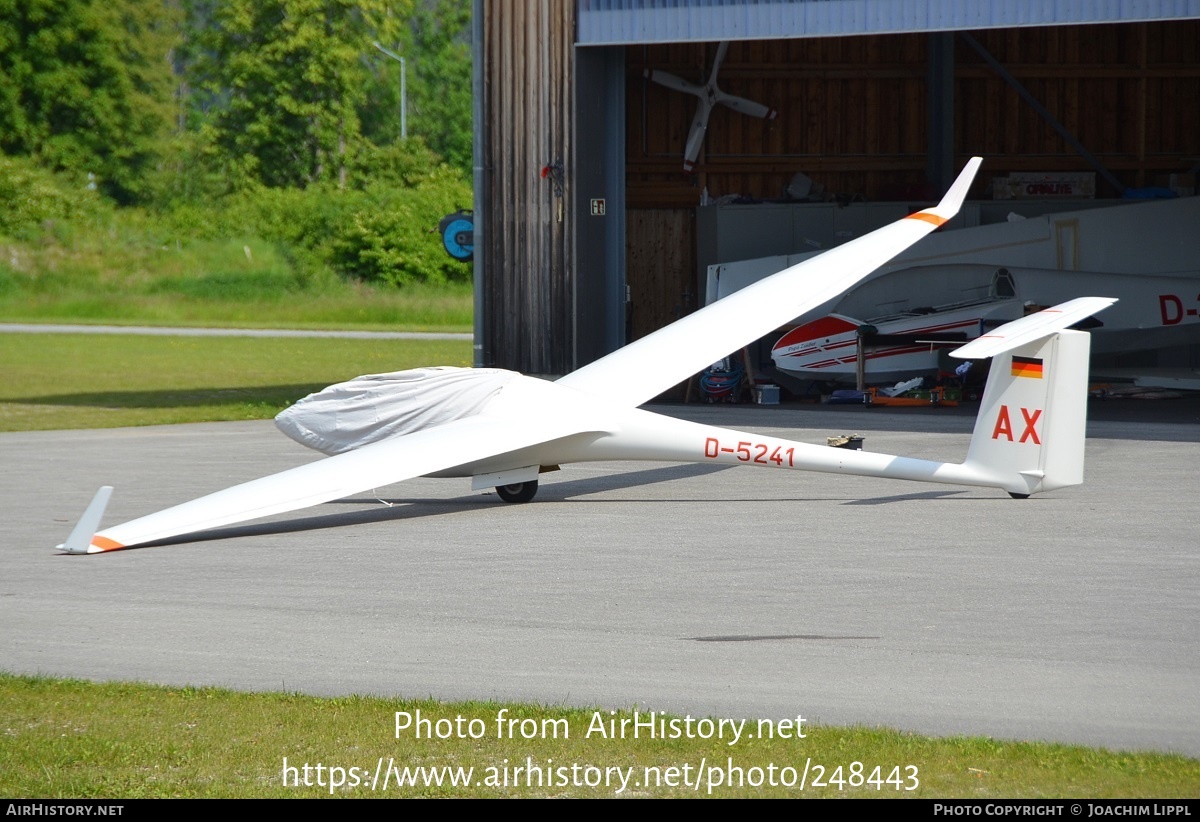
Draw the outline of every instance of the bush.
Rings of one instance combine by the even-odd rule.
[[[43,228],[47,222],[80,218],[98,215],[105,207],[104,201],[87,181],[40,168],[27,159],[0,155],[0,233],[24,237]]]
[[[302,275],[322,266],[357,280],[401,286],[410,283],[439,283],[470,280],[470,267],[451,258],[444,250],[436,229],[441,217],[471,203],[471,190],[461,173],[441,163],[416,140],[412,146],[378,150],[356,176],[361,187],[342,190],[328,185],[297,189],[251,187],[218,199],[212,206],[182,205],[172,210],[171,221],[182,233],[203,239],[255,235],[276,243],[285,257]]]
[[[452,259],[444,249],[436,228],[442,217],[470,201],[470,190],[457,172],[443,167],[424,184],[414,188],[397,188],[382,183],[373,185],[364,192],[361,204],[354,209],[351,221],[340,226],[331,242],[331,261],[338,271],[365,281],[387,283],[399,286],[415,282],[438,283],[470,280],[470,266]]]
[[[440,161],[418,138],[388,147],[367,147],[358,153],[346,190],[327,184],[298,188],[269,188],[259,184],[231,186],[205,162],[203,147],[195,140],[154,182],[156,207],[148,209],[124,208],[117,210],[84,181],[40,168],[28,159],[0,156],[0,232],[21,239],[50,236],[69,246],[71,235],[85,218],[103,221],[110,235],[144,250],[171,247],[190,240],[225,241],[231,238],[261,239],[275,245],[280,259],[300,282],[335,275],[371,283],[399,286],[414,283],[438,284],[470,281],[471,268],[446,254],[436,229],[442,217],[472,204],[471,187],[462,173]]]
[[[415,137],[385,146],[364,145],[355,153],[350,170],[352,187],[363,189],[380,184],[411,188],[433,183],[447,169],[441,158],[428,148],[421,138]]]

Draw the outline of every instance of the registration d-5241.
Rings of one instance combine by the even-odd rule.
[[[718,438],[706,437],[704,454],[706,458],[715,459],[724,454],[734,455],[737,461],[767,465],[794,467],[794,448],[768,445],[760,442],[738,441],[734,447],[732,443],[722,443]]]

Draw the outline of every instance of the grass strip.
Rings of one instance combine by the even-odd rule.
[[[473,307],[471,283],[409,284],[402,288],[345,280],[323,269],[304,273],[274,245],[255,238],[155,244],[140,236],[109,235],[90,227],[72,241],[61,242],[47,236],[40,242],[20,242],[0,236],[0,321],[182,326],[233,326],[263,328],[347,328],[417,331],[471,331]]]
[[[0,334],[0,431],[117,427],[207,421],[267,419],[308,393],[361,374],[387,372],[428,365],[470,365],[470,341],[270,338],[156,337],[127,335]]]
[[[1189,798],[1200,794],[1200,761],[1175,755],[1115,752],[1055,744],[1002,742],[987,738],[931,738],[885,729],[774,725],[786,738],[767,739],[753,719],[747,722],[741,740],[686,738],[684,719],[677,717],[682,738],[624,738],[603,738],[597,727],[633,717],[633,712],[482,702],[448,703],[354,696],[342,698],[80,681],[0,674],[0,796],[56,798],[382,796],[507,797],[788,797],[1055,798]],[[808,782],[802,791],[797,783],[808,762]],[[418,713],[429,725],[417,739]],[[822,766],[824,786],[816,786],[818,765]],[[397,777],[418,783],[396,786]],[[616,769],[629,776],[623,786]]]

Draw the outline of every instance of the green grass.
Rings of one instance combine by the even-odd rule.
[[[473,767],[472,781],[485,782],[490,768],[525,766],[527,758],[539,765],[633,768],[633,777],[622,796],[709,796],[705,777],[713,765],[741,767],[748,783],[775,765],[776,781],[797,781],[807,762],[825,767],[827,787],[718,786],[711,796],[754,796],[977,798],[1081,798],[1196,797],[1200,791],[1200,761],[1172,755],[1116,753],[1062,745],[999,742],[988,738],[936,739],[882,729],[803,726],[806,738],[719,740],[586,737],[594,711],[561,707],[420,701],[358,697],[324,699],[293,694],[246,694],[219,690],[86,682],[0,675],[0,795],[11,797],[211,797],[376,796],[519,797],[614,796],[617,787],[563,785],[531,786],[510,784],[372,789],[364,785],[339,787],[283,785],[283,765],[360,768],[372,777],[381,758],[399,767]],[[462,716],[463,737],[417,739],[411,730],[396,731],[396,712],[417,713],[448,730]],[[897,764],[900,784],[836,786],[835,767],[847,781],[854,762],[865,764],[860,782],[870,778],[876,764],[884,781]],[[635,785],[652,768],[665,778],[673,766],[683,775],[701,773],[701,787]],[[524,721],[534,738],[498,739],[496,718],[503,707],[507,717]],[[543,729],[557,728],[557,738],[540,738]],[[480,738],[468,738],[472,719]],[[617,711],[616,719],[632,717],[631,711]],[[781,770],[796,767],[795,777]]]
[[[131,325],[226,326],[280,328],[359,328],[385,330],[471,331],[473,299],[470,284],[416,285],[397,288],[343,280],[322,267],[291,259],[272,244],[259,239],[198,240],[157,242],[142,234],[108,234],[97,228],[85,231],[63,226],[66,236],[46,235],[39,241],[0,240],[0,322],[59,322]]]
[[[463,341],[236,338],[112,335],[36,334],[0,334],[0,431],[93,428],[225,420],[267,419],[308,393],[361,374],[387,372],[425,365],[470,365],[471,342]]]

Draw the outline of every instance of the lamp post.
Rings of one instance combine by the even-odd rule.
[[[404,57],[398,55],[381,45],[377,40],[373,42],[374,47],[387,56],[400,62],[401,68],[401,138],[407,140],[407,116],[406,93],[406,61]]]

